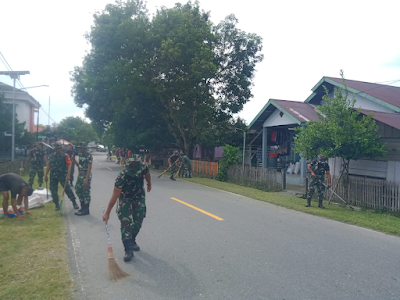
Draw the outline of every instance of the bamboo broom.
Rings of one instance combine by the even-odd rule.
[[[115,260],[112,249],[109,233],[108,227],[109,226],[105,225],[106,229],[108,244],[108,267],[109,273],[111,280],[116,281],[131,276],[131,275],[123,271],[118,265]],[[103,214],[105,213],[104,206],[103,208]]]

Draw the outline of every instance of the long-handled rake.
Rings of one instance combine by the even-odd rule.
[[[109,273],[111,280],[115,281],[131,276],[131,275],[123,271],[118,265],[115,260],[112,249],[109,233],[108,227],[109,226],[105,225],[106,229],[108,244],[108,267]],[[103,208],[103,214],[105,213],[104,206]]]

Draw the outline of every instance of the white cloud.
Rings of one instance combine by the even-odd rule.
[[[400,56],[400,41],[398,33],[398,15],[400,4],[399,0],[364,1],[358,0],[350,1],[340,0],[333,2],[314,0],[290,0],[286,1],[258,0],[237,1],[219,0],[201,0],[201,5],[204,10],[211,11],[212,22],[217,23],[230,13],[234,13],[239,20],[239,27],[245,31],[257,33],[263,38],[265,59],[257,68],[253,90],[254,98],[247,104],[240,116],[250,122],[269,99],[273,98],[303,101],[309,96],[311,88],[325,75],[339,77],[339,69],[343,69],[347,78],[364,81],[377,82],[400,79],[400,67],[388,64]],[[31,70],[31,75],[23,76],[22,81],[25,86],[49,84],[50,89],[40,88],[29,91],[47,109],[48,96],[51,95],[51,116],[58,122],[64,117],[71,115],[83,115],[82,110],[76,107],[70,94],[71,86],[69,73],[75,65],[80,65],[88,47],[83,37],[84,33],[89,30],[92,23],[92,12],[101,9],[111,0],[73,0],[65,2],[51,0],[21,1],[3,1],[0,13],[0,49],[15,70]],[[148,7],[153,14],[157,5],[171,7],[178,0],[148,0]]]

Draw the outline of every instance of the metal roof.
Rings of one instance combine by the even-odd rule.
[[[320,119],[315,111],[314,106],[308,103],[296,101],[274,99],[270,99],[268,102],[253,120],[248,127],[249,130],[258,130],[262,127],[264,123],[276,109],[280,110],[284,113],[288,114],[293,121],[293,124],[297,124],[299,125],[306,122]]]
[[[388,113],[375,111],[363,109],[361,109],[360,112],[365,115],[369,115],[369,114],[373,113],[373,119],[374,119],[380,122],[400,130],[400,113]]]
[[[400,87],[386,85],[352,80],[346,80],[346,84],[350,92],[357,94],[386,107],[396,112],[400,112]],[[344,87],[342,78],[327,77],[323,77],[312,89],[313,93],[307,98],[305,102],[317,104],[325,93],[323,86],[324,85],[329,89],[330,84],[337,87]]]

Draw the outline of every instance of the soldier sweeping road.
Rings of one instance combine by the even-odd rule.
[[[38,179],[39,187],[42,187],[44,174],[44,166],[45,162],[47,165],[47,159],[45,151],[42,150],[42,146],[40,143],[36,143],[34,149],[30,151],[28,158],[25,165],[26,169],[30,162],[29,183],[29,184],[32,188],[36,174],[38,175]]]
[[[79,150],[79,163],[75,162],[78,166],[79,173],[75,189],[77,195],[79,199],[81,204],[81,209],[74,214],[80,216],[89,215],[89,209],[91,198],[90,194],[92,175],[91,171],[92,169],[92,165],[93,159],[92,155],[88,151],[86,143],[80,143],[77,147]]]
[[[176,150],[174,150],[173,153],[168,159],[169,166],[171,173],[170,179],[174,181],[177,180],[174,178],[174,174],[178,171],[179,167],[179,162],[176,162],[180,159],[179,152]]]
[[[319,204],[318,207],[324,209],[326,208],[322,205],[323,199],[323,193],[325,177],[326,172],[328,179],[328,186],[331,186],[331,178],[329,166],[327,159],[322,155],[318,155],[317,157],[313,158],[308,166],[308,169],[311,173],[311,179],[307,194],[307,203],[306,207],[311,207],[311,199],[315,191],[317,187]]]
[[[121,235],[125,250],[125,254],[124,261],[130,261],[134,256],[133,251],[139,251],[140,249],[136,242],[136,238],[139,232],[146,214],[145,193],[143,185],[145,178],[147,183],[147,192],[151,192],[151,178],[148,167],[144,165],[137,155],[134,155],[134,157],[127,160],[125,164],[126,168],[122,171],[121,171],[116,179],[113,193],[106,211],[103,216],[103,221],[108,222],[112,208],[113,208],[117,200],[119,200],[119,206],[117,211],[118,217],[121,223]]]
[[[55,209],[56,211],[60,210],[58,191],[58,186],[59,182],[63,187],[65,185],[65,191],[69,199],[72,201],[74,209],[80,209],[76,202],[76,198],[71,188],[68,183],[70,174],[71,162],[70,158],[68,154],[62,152],[62,145],[59,143],[55,143],[54,148],[55,152],[50,155],[48,160],[45,178],[46,183],[48,180],[48,174],[51,169],[50,178],[50,189],[55,205]]]

